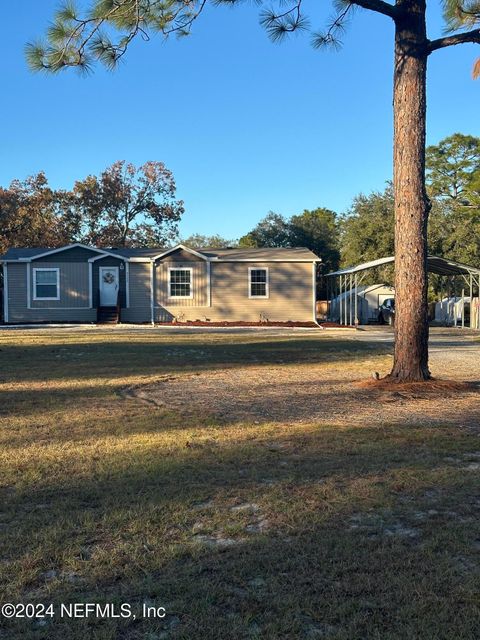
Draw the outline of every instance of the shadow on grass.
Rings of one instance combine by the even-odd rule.
[[[47,509],[38,514],[45,527],[55,523],[58,513],[50,514],[50,507],[68,508],[63,515],[72,523],[87,511],[122,508],[127,505],[137,508],[154,500],[164,506],[193,503],[211,496],[211,492],[229,492],[259,487],[267,493],[278,483],[300,485],[333,478],[340,483],[362,478],[373,478],[395,474],[402,470],[429,472],[445,465],[445,456],[452,454],[452,435],[457,435],[454,451],[460,454],[478,444],[475,436],[444,428],[418,429],[384,428],[324,428],[312,431],[283,432],[278,441],[271,432],[262,437],[261,429],[256,426],[256,439],[241,439],[229,445],[205,437],[186,442],[183,447],[165,451],[162,443],[150,443],[138,449],[118,448],[84,461],[81,474],[68,477],[61,471],[62,460],[57,469],[18,491],[5,487],[4,492],[4,506],[16,518],[40,504]],[[70,461],[66,458],[62,463],[69,469]],[[15,536],[20,533],[18,521]]]
[[[271,341],[259,341],[239,342],[224,340],[220,342],[203,342],[198,338],[190,342],[172,340],[159,342],[144,342],[126,337],[121,341],[98,343],[67,343],[60,345],[49,344],[13,346],[2,344],[2,369],[0,380],[6,382],[11,380],[27,382],[61,379],[83,379],[92,377],[149,375],[194,369],[203,370],[215,369],[219,366],[242,366],[279,363],[298,364],[313,362],[347,362],[357,357],[381,355],[391,352],[391,347],[383,345],[373,347],[366,343],[329,339],[282,339]]]
[[[50,638],[118,638],[134,640],[167,630],[167,638],[214,640],[260,637],[265,639],[327,637],[343,640],[354,638],[427,639],[470,638],[479,621],[475,593],[475,572],[466,571],[452,560],[473,544],[476,534],[472,507],[476,493],[476,479],[451,469],[444,456],[452,453],[452,430],[325,429],[315,433],[296,433],[282,449],[271,449],[271,440],[217,447],[210,443],[178,450],[175,458],[158,448],[103,457],[101,466],[82,476],[60,476],[5,497],[4,506],[9,519],[2,544],[7,581],[21,564],[37,566],[37,579],[20,587],[25,600],[139,602],[152,600],[167,608],[167,621],[53,621],[40,631],[30,623],[11,625],[9,639]],[[224,550],[200,545],[193,536],[195,521],[208,517],[208,505],[198,509],[198,502],[213,502],[212,528],[224,528],[237,542]],[[249,534],[241,517],[229,533],[225,520],[232,519],[231,505],[239,501],[257,501],[271,525],[263,532]],[[456,516],[444,521],[437,504],[433,524],[417,519],[418,511],[432,506],[424,495],[430,491],[443,498],[442,509],[454,509]],[[59,571],[78,572],[79,579],[60,578],[47,584],[39,575],[53,567]],[[386,526],[399,523],[416,531],[415,536],[385,535]],[[469,451],[477,440],[464,434],[454,443],[457,456]],[[351,527],[349,518],[360,512],[373,524],[364,530]],[[78,559],[82,549],[90,547],[91,555]],[[468,528],[461,521],[462,515],[471,517]]]

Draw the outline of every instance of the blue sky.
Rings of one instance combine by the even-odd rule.
[[[197,23],[190,38],[165,42],[158,36],[148,43],[136,42],[124,63],[113,74],[99,67],[87,78],[70,71],[53,77],[29,73],[24,60],[24,43],[42,34],[57,4],[57,0],[19,0],[2,9],[0,56],[2,82],[0,156],[0,185],[44,169],[53,187],[70,188],[75,180],[100,171],[119,158],[140,164],[148,160],[162,160],[175,174],[179,197],[185,200],[186,212],[180,229],[183,235],[197,232],[235,238],[245,233],[271,209],[287,216],[318,205],[345,212],[356,194],[381,189],[391,176],[393,27],[387,18],[360,10],[348,28],[341,52],[314,51],[307,36],[297,36],[279,45],[270,42],[258,22],[258,9],[253,3],[231,8],[210,8]],[[465,45],[437,52],[430,58],[428,90],[428,140],[431,144],[456,131],[480,136],[480,81],[474,82],[469,74],[479,47]],[[440,3],[434,2],[430,11],[430,38],[441,35]],[[313,18],[319,28],[331,11],[329,2]]]

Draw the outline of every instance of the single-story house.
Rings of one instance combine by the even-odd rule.
[[[315,322],[316,268],[321,259],[305,248],[246,248],[194,249],[181,245],[166,249],[139,248],[100,249],[76,243],[56,249],[31,248],[27,249],[13,248],[0,258],[3,268],[4,296],[4,323],[80,322],[87,323],[108,320],[135,323],[186,321],[239,322],[279,321]]]

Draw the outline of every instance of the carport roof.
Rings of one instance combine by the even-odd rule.
[[[467,275],[471,274],[480,275],[480,268],[477,268],[440,257],[436,256],[427,256],[427,268],[429,272],[441,275],[453,276],[456,275]],[[372,261],[359,264],[355,266],[329,273],[326,277],[334,277],[354,274],[363,271],[395,262],[394,256],[389,257],[381,258]]]

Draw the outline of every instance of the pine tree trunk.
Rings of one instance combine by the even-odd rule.
[[[402,11],[396,22],[394,86],[394,187],[395,209],[395,285],[396,297],[394,365],[389,380],[399,382],[422,381],[429,378],[428,357],[427,256],[427,224],[430,205],[425,188],[426,97],[427,42],[425,20],[425,0],[405,0],[396,5]]]

